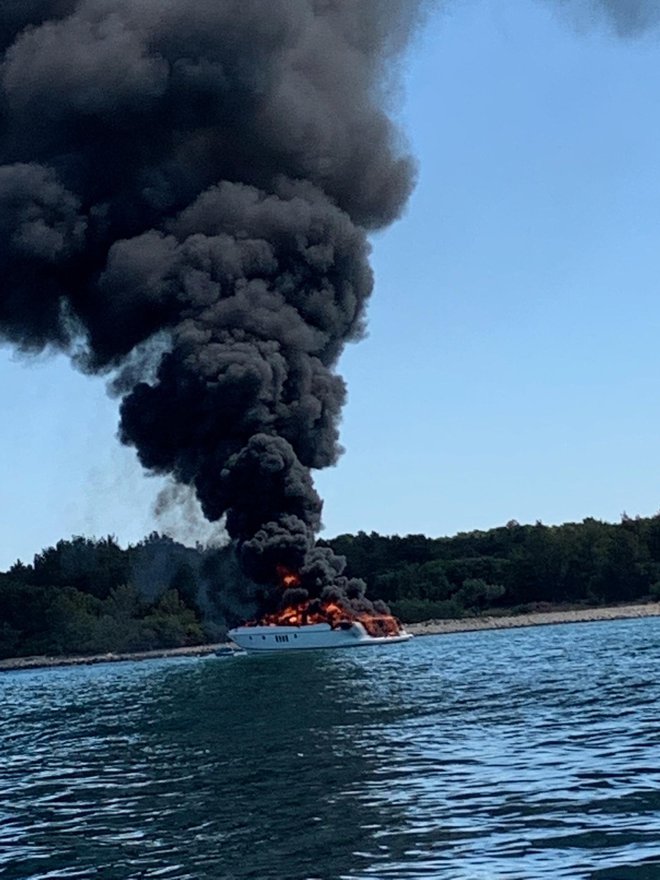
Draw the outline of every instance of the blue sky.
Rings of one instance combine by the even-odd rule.
[[[591,516],[616,521],[621,513],[651,515],[660,508],[660,376],[658,271],[660,267],[660,31],[620,40],[600,21],[577,25],[540,0],[458,0],[434,14],[406,58],[399,116],[420,166],[418,185],[402,220],[373,239],[376,289],[370,308],[368,339],[347,349],[340,366],[350,388],[341,433],[346,452],[337,466],[318,475],[327,537],[345,531],[440,535],[499,525],[508,521],[557,523]],[[171,517],[159,524],[151,510],[162,480],[144,476],[132,452],[116,441],[117,403],[106,395],[103,381],[78,375],[62,356],[28,361],[0,348],[0,398],[4,415],[0,443],[0,498],[3,510],[0,569],[70,534],[115,535],[124,543],[137,540],[152,528],[175,527]]]

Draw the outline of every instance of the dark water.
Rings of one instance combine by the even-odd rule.
[[[8,878],[72,878],[196,880],[288,880],[348,878],[432,878],[494,880],[557,878],[612,880],[660,880],[660,619],[430,637],[405,645],[349,651],[228,659],[180,660],[10,673],[0,676],[0,876]]]

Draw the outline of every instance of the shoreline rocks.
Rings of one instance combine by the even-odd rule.
[[[35,656],[0,659],[0,672],[5,671],[25,670],[52,667],[94,665],[101,663],[122,662],[174,657],[207,656],[213,653],[219,648],[221,644],[206,644],[208,645],[189,646],[167,649],[159,649],[143,652],[128,652],[73,656],[66,655],[60,656]]]
[[[435,635],[484,630],[503,629],[560,624],[641,618],[660,616],[660,602],[640,605],[626,605],[546,611],[515,615],[482,616],[470,618],[433,620],[406,625],[406,629],[415,636]],[[69,666],[92,665],[101,663],[134,661],[175,657],[200,657],[209,656],[226,643],[222,643],[138,652],[112,653],[82,656],[37,656],[0,659],[0,672]]]
[[[628,605],[546,611],[504,616],[486,616],[458,619],[431,620],[419,623],[406,625],[407,630],[417,636],[484,630],[518,628],[523,627],[640,618],[660,616],[660,602],[640,605]]]

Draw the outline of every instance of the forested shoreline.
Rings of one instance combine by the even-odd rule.
[[[539,522],[526,526],[512,520],[502,527],[456,534],[452,537],[431,538],[421,535],[383,537],[375,533],[339,536],[330,542],[334,550],[346,558],[349,572],[366,579],[369,595],[385,600],[399,617],[410,622],[434,618],[450,618],[492,610],[519,614],[547,606],[598,606],[660,599],[660,516],[630,518],[625,513],[616,525],[591,518],[550,527]]]
[[[348,574],[365,579],[369,598],[386,600],[396,615],[406,622],[489,614],[511,614],[564,606],[589,607],[660,599],[660,516],[631,518],[624,515],[616,525],[592,519],[557,526],[525,525],[512,521],[501,527],[434,539],[423,535],[391,536],[360,532],[320,542],[346,558]],[[141,542],[122,549],[112,535],[99,540],[77,536],[37,553],[32,563],[16,562],[8,571],[0,573],[0,657],[140,651],[196,645],[221,639],[227,627],[249,617],[259,589],[245,580],[237,567],[231,548],[189,548],[155,532]]]

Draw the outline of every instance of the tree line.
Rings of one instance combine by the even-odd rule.
[[[549,606],[573,605],[596,606],[660,598],[660,516],[631,518],[624,514],[620,523],[613,524],[589,518],[581,522],[552,526],[542,524],[522,525],[515,521],[494,529],[468,532],[445,538],[429,538],[423,535],[382,536],[375,533],[339,536],[328,543],[347,560],[349,570],[367,581],[369,595],[385,600],[399,617],[409,622],[433,618],[454,617],[486,611],[523,612]]]
[[[79,536],[63,540],[37,554],[30,565],[18,560],[9,570],[0,574],[0,657],[142,651],[199,644],[221,639],[230,624],[253,613],[255,587],[243,578],[230,547],[214,548],[186,547],[168,537],[154,532],[142,541],[123,550],[112,535],[99,540]]]
[[[501,527],[433,539],[420,534],[387,537],[374,533],[345,534],[323,542],[347,560],[347,574],[365,579],[371,599],[383,599],[404,622],[486,613],[512,613],[571,604],[587,606],[660,599],[660,516],[633,519],[624,515],[616,525],[590,518],[557,526],[525,525],[512,521]],[[228,627],[255,614],[259,590],[242,575],[230,546],[218,548],[185,547],[168,537],[155,533],[123,550],[112,536],[98,540],[79,536],[63,540],[37,554],[29,565],[18,560],[8,571],[0,573],[0,658],[35,654],[100,653],[192,645],[220,639]]]

